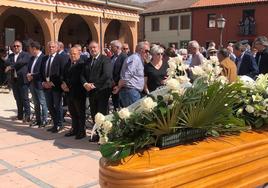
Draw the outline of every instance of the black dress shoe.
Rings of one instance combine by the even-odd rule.
[[[41,124],[41,122],[35,122],[37,121],[30,123],[30,127],[33,126],[40,126]]]
[[[76,135],[75,139],[81,139],[85,137],[86,137],[86,133],[84,132],[82,133],[80,133]]]
[[[99,135],[93,135],[93,137],[89,139],[89,142],[98,142],[99,140]]]
[[[58,133],[58,131],[59,131],[57,127],[53,127],[51,131],[53,133]]]
[[[67,133],[63,136],[68,137],[75,136],[77,134],[73,131],[71,131]]]
[[[52,127],[48,129],[46,130],[51,132],[53,129],[54,131],[54,127]]]

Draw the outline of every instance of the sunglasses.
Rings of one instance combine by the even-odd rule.
[[[12,47],[20,47],[20,45],[15,45]]]
[[[150,53],[150,50],[147,49],[143,51],[146,53]]]
[[[123,48],[123,50],[128,50],[130,48]]]
[[[162,57],[163,53],[157,53],[158,57],[159,56],[161,55]]]

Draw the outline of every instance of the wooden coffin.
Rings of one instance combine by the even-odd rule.
[[[265,184],[268,180],[268,132],[245,132],[237,136],[222,137],[215,139],[210,138],[195,144],[184,145],[162,150],[147,150],[142,153],[133,155],[121,161],[121,164],[112,164],[103,158],[100,161],[100,184],[102,188],[151,188],[155,187],[164,188],[175,187],[200,188],[204,187],[219,188],[238,188],[242,187],[253,188]]]

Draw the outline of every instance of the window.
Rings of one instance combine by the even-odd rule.
[[[188,47],[189,40],[183,40],[185,41],[180,41],[180,48],[184,48],[187,49]]]
[[[178,30],[178,16],[170,16],[169,19],[169,30]]]
[[[208,14],[208,28],[215,28],[216,26],[216,14]]]
[[[180,18],[180,29],[182,30],[186,29],[190,29],[190,15],[182,15]]]
[[[256,34],[255,30],[256,30],[255,11],[254,9],[249,9],[247,10],[243,10],[243,16],[240,20],[238,26],[239,24],[239,31],[240,35],[246,35],[244,36],[250,35],[254,35]]]
[[[151,27],[152,31],[159,31],[159,25],[160,27],[159,18],[152,18],[151,21]]]
[[[178,48],[178,43],[176,42],[171,42],[170,44],[169,42],[169,47],[172,47],[174,44],[176,49]]]

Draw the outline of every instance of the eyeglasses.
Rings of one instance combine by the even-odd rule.
[[[20,47],[20,45],[15,45],[12,47]]]
[[[130,48],[123,48],[123,50],[128,50]]]
[[[143,51],[146,53],[149,53],[151,51],[147,49]]]

